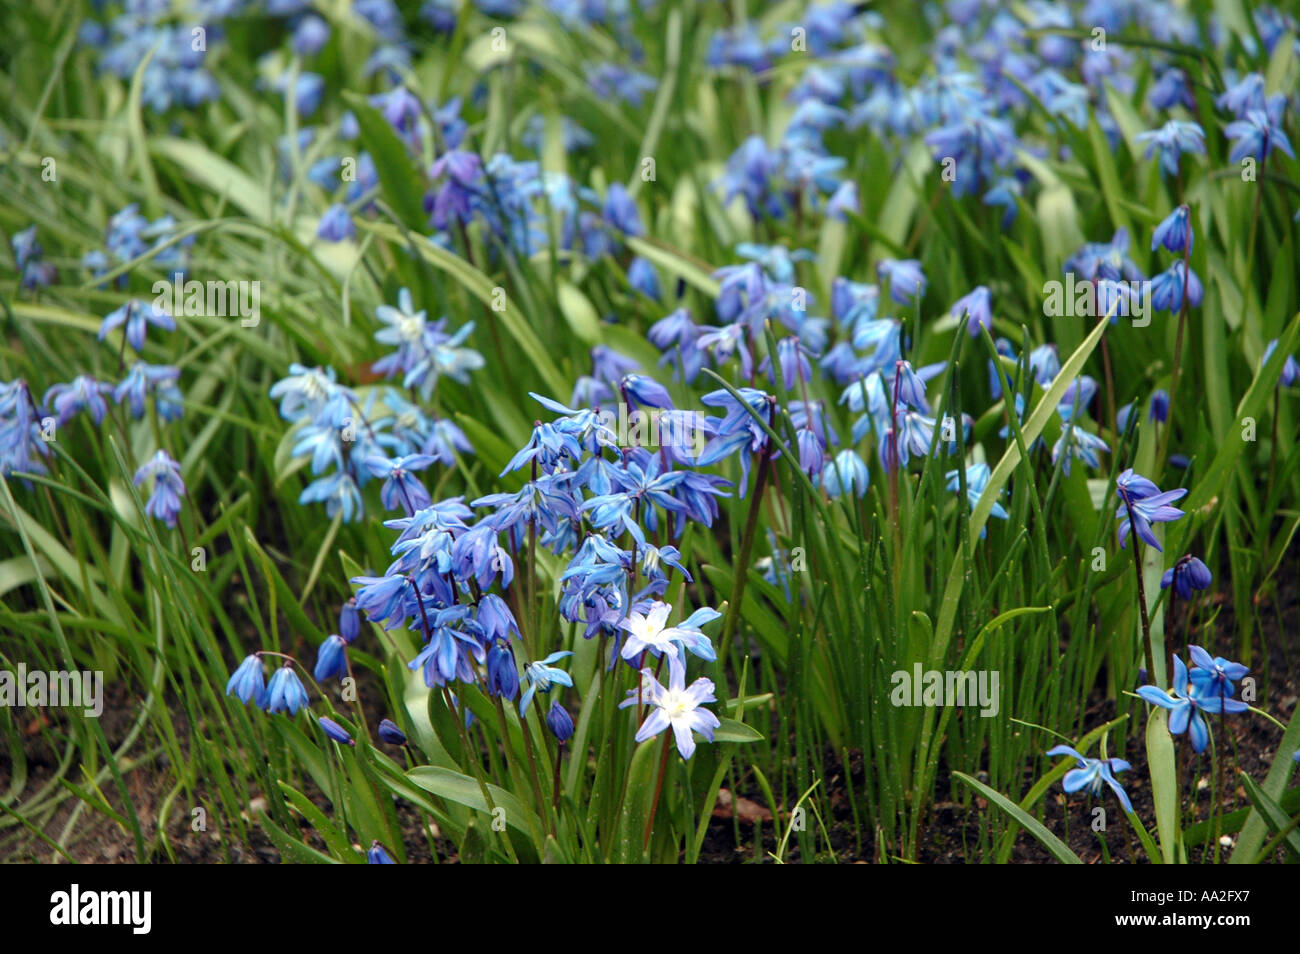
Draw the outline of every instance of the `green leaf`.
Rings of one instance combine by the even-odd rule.
[[[1278,802],[1265,793],[1245,771],[1239,771],[1247,794],[1255,808],[1265,820],[1272,833],[1287,832],[1283,839],[1291,850],[1300,858],[1300,831],[1297,831],[1287,813]],[[1256,859],[1262,861],[1267,859]]]
[[[407,228],[422,234],[427,228],[427,216],[423,208],[424,186],[418,171],[405,146],[382,115],[362,96],[350,91],[343,93],[343,98],[357,118],[361,141],[373,159],[385,200]]]
[[[461,773],[440,767],[424,766],[411,769],[405,776],[417,786],[451,802],[463,805],[491,816],[492,812],[477,781]],[[512,793],[489,783],[486,787],[492,800],[492,808],[503,812],[505,824],[531,839],[534,831],[539,825],[535,813],[525,807]]]
[[[265,185],[260,185],[237,166],[213,152],[200,142],[170,137],[156,137],[150,141],[150,151],[179,165],[191,179],[209,189],[223,200],[229,202],[260,222],[269,223],[271,219],[270,199]]]
[[[282,780],[278,780],[278,785],[288,800],[322,837],[330,848],[336,858],[347,863],[363,863],[365,859],[355,850],[347,837],[331,824],[323,812],[301,792]]]
[[[724,742],[747,743],[761,741],[766,737],[753,728],[741,722],[727,718],[721,718],[719,727],[714,730],[714,743]]]
[[[994,804],[1031,834],[1055,857],[1064,864],[1082,864],[1081,859],[1063,842],[1038,821],[1013,802],[992,788],[961,772],[954,772],[953,777],[969,785]]]
[[[1273,763],[1261,787],[1262,792],[1275,801],[1281,798],[1295,763],[1290,756],[1300,748],[1300,706],[1296,706],[1285,733],[1277,748]],[[1259,853],[1266,833],[1266,823],[1257,810],[1252,809],[1229,860],[1231,864],[1252,863]]]
[[[1168,730],[1167,715],[1165,709],[1155,708],[1149,718],[1146,731],[1146,743],[1154,804],[1162,856],[1166,865],[1178,862],[1181,837],[1179,827],[1179,790],[1175,768],[1175,750],[1173,740]]]
[[[340,863],[333,858],[309,846],[299,839],[295,838],[276,825],[264,811],[258,811],[257,816],[261,826],[280,853],[284,862],[307,864],[336,864]]]

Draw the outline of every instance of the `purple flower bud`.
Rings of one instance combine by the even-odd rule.
[[[317,237],[332,242],[338,242],[355,237],[356,230],[346,206],[342,204],[334,204],[328,208],[321,218],[317,232]]]
[[[392,720],[385,718],[379,724],[377,730],[377,734],[382,741],[395,745],[405,745],[407,742],[407,737],[402,731]]]
[[[566,710],[560,704],[558,700],[554,700],[545,717],[546,725],[555,736],[560,744],[567,742],[572,736],[574,732],[574,723]]]
[[[371,846],[367,854],[367,860],[369,864],[397,864],[378,841],[373,841]]]
[[[513,701],[519,692],[519,678],[513,654],[506,642],[498,640],[488,654],[487,663],[488,674],[487,688],[490,695],[502,696]]]
[[[1190,252],[1194,241],[1188,205],[1180,205],[1157,226],[1153,234],[1151,248],[1154,252],[1162,243],[1169,251],[1177,253]]]
[[[1157,390],[1152,394],[1149,415],[1149,419],[1154,421],[1165,422],[1168,416],[1169,404],[1169,396],[1167,392],[1163,390]]]
[[[313,676],[319,683],[337,677],[341,678],[347,671],[346,642],[340,635],[331,635],[320,646]]]
[[[318,723],[327,736],[340,744],[356,745],[350,734],[340,725],[327,717],[319,717]]]
[[[339,634],[347,644],[353,642],[360,636],[360,616],[354,597],[348,599],[341,609],[339,617]]]
[[[656,301],[661,300],[661,290],[658,274],[648,260],[638,256],[633,259],[628,265],[627,274],[629,285],[635,290]]]
[[[664,409],[672,409],[674,405],[666,388],[648,376],[634,373],[625,375],[620,382],[620,388],[629,404]]]
[[[1178,596],[1183,599],[1190,599],[1195,591],[1207,589],[1211,584],[1213,579],[1211,571],[1199,558],[1186,554],[1176,562],[1174,566],[1163,574],[1160,585],[1163,590],[1172,584]]]

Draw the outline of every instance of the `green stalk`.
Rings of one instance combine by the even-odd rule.
[[[721,665],[725,665],[732,636],[738,618],[745,589],[758,517],[766,484],[769,469],[774,466],[769,455],[769,447],[765,446],[761,452],[755,486],[741,541],[737,562],[732,594],[723,626],[718,657]]]

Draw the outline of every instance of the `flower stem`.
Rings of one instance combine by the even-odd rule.
[[[1189,304],[1188,297],[1188,287],[1190,279],[1190,253],[1191,243],[1189,239],[1185,246],[1183,259],[1184,269],[1184,276],[1175,346],[1167,415],[1162,436],[1160,452],[1157,456],[1158,466],[1157,473],[1162,471],[1167,455],[1172,434],[1173,415],[1177,406],[1176,401],[1181,369],[1181,362],[1186,319]]]
[[[774,466],[769,457],[769,451],[766,444],[760,453],[754,491],[742,536],[737,562],[732,594],[720,639],[719,666],[725,666],[732,634],[736,625],[745,588],[758,517],[768,477],[768,470]]]
[[[562,755],[564,742],[557,742],[554,765],[552,809],[556,812],[558,822],[558,805],[560,794],[561,768]]]
[[[1139,540],[1136,532],[1132,508],[1130,502],[1125,497],[1125,505],[1130,524],[1130,535],[1133,539],[1134,545],[1133,552],[1141,620],[1144,642],[1145,656],[1149,679],[1155,682],[1154,658],[1143,576]]]
[[[544,824],[551,834],[555,834],[555,824],[551,814],[546,811],[546,805],[543,790],[540,783],[537,765],[537,757],[526,715],[521,715],[520,724],[530,771],[532,783],[539,807],[539,814]]]
[[[661,795],[673,736],[672,731],[664,731],[664,742],[654,797],[644,833],[643,850],[648,849],[653,829],[653,825]]]

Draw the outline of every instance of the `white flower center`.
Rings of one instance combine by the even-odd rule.
[[[664,709],[670,720],[676,720],[688,714],[693,708],[684,692],[669,690],[662,697],[660,703],[661,708]]]

